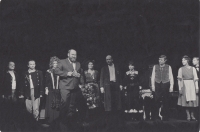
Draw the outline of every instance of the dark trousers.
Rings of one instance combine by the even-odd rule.
[[[16,102],[17,100],[16,90],[12,90],[10,95],[5,95],[5,99],[8,100],[13,101],[11,102]]]
[[[155,105],[156,103],[155,110],[155,116],[158,117],[159,115],[159,109],[162,105],[161,112],[161,116],[168,118],[169,116],[169,94],[170,82],[164,83],[160,82],[162,83],[155,83]]]
[[[62,122],[66,122],[72,124],[76,122],[77,120],[77,118],[81,120],[82,122],[85,119],[87,108],[86,102],[84,97],[83,96],[81,91],[80,88],[75,88],[77,89],[69,90],[61,90],[61,98],[62,98],[64,102],[61,106],[60,111],[60,117]],[[79,117],[75,118],[76,108],[78,111],[78,116]]]
[[[120,91],[115,82],[110,82],[110,86],[111,96],[111,110],[114,111],[118,110],[118,104],[120,100],[119,101],[119,97]]]
[[[154,119],[155,117],[155,98],[145,97],[144,100],[144,108],[146,119],[150,119],[150,111],[151,113],[151,119]]]

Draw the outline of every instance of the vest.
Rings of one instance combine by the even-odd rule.
[[[163,82],[161,83],[166,83],[170,81],[169,78],[169,65],[165,64],[165,66],[164,66],[162,71],[161,72],[160,65],[155,65],[155,82],[159,83]]]

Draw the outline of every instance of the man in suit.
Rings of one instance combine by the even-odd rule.
[[[108,131],[111,128],[117,129],[121,124],[119,123],[122,121],[121,114],[121,110],[122,106],[121,101],[121,96],[122,84],[121,73],[120,75],[119,67],[113,63],[113,60],[111,55],[109,55],[106,57],[106,61],[108,65],[104,67],[101,69],[100,82],[100,87],[101,93],[104,93],[104,108],[106,112],[106,121]]]
[[[35,61],[34,60],[30,60],[28,63],[28,71],[26,71],[23,75],[22,84],[20,92],[21,95],[20,98],[24,98],[24,95],[26,100],[25,99],[26,108],[29,113],[33,113],[34,118],[38,121],[39,117],[39,111],[40,101],[40,97],[42,97],[44,93],[43,80],[43,75],[42,71],[38,70],[35,69],[36,65]]]
[[[15,63],[12,61],[10,61],[8,65],[8,72],[7,70],[4,76],[3,84],[2,89],[2,97],[7,100],[13,100],[11,101],[16,102],[17,100],[18,93],[19,89],[18,90],[19,86],[18,86],[19,84],[18,75],[15,70]]]
[[[80,116],[80,120],[84,120],[85,113],[87,106],[85,102],[85,100],[83,96],[80,88],[84,85],[84,79],[83,81],[82,71],[80,63],[76,61],[77,56],[77,52],[74,50],[72,49],[68,51],[68,58],[59,61],[57,68],[55,68],[55,71],[54,71],[56,75],[60,76],[59,89],[60,87],[61,97],[64,102],[62,106],[61,107],[60,113],[61,121],[64,122],[68,121],[67,122],[73,125],[70,121],[75,113],[76,111],[76,109],[78,109]]]

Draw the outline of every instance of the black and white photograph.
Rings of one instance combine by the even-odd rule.
[[[0,121],[0,132],[200,132],[199,85],[199,57],[200,35],[199,31],[200,15],[200,0],[0,0]]]

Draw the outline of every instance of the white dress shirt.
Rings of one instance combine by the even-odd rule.
[[[13,90],[16,89],[16,80],[15,75],[13,71],[9,71],[9,72],[12,77],[12,88]]]
[[[31,75],[29,75],[30,83],[30,89],[33,89],[34,87]],[[28,70],[29,73],[34,72],[36,71],[34,70]]]
[[[71,64],[72,64],[74,70],[76,70],[76,63],[70,61],[69,57],[68,59],[70,63]]]
[[[110,81],[114,81],[115,82],[116,81],[115,70],[114,64],[113,64],[110,66],[108,65],[110,76]]]

